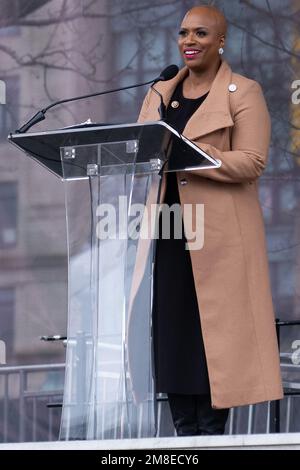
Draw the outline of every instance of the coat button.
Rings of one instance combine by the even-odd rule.
[[[187,184],[187,180],[184,178],[180,180],[180,184],[182,185],[186,185]]]
[[[228,88],[230,92],[234,92],[238,89],[237,88],[236,84],[232,83],[228,86]]]

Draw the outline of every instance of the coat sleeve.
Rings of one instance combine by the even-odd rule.
[[[246,88],[243,94],[239,99],[234,116],[234,124],[232,132],[231,145],[231,151],[221,151],[212,145],[199,142],[193,142],[199,147],[207,153],[217,159],[221,160],[222,164],[220,168],[205,170],[206,171],[197,170],[192,172],[205,177],[217,181],[227,183],[238,183],[252,181],[259,177],[265,168],[267,163],[271,129],[270,118],[266,103],[260,86],[257,82],[251,81],[250,86]]]

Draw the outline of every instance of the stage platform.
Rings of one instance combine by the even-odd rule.
[[[176,450],[256,450],[300,450],[300,433],[282,433],[280,434],[264,434],[242,435],[210,436],[180,437],[174,437],[114,440],[92,441],[46,442],[32,443],[0,444],[0,450],[94,450],[139,450],[137,449]]]

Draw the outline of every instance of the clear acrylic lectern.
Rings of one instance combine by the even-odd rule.
[[[168,171],[214,168],[220,166],[220,162],[210,157],[162,121],[149,123],[106,126],[89,126],[37,133],[9,135],[9,140],[62,179],[65,186],[68,242],[68,322],[65,381],[60,439],[117,439],[155,436],[156,429],[155,408],[155,387],[152,370],[151,310],[154,238],[150,238],[146,252],[137,249],[141,236],[140,232],[145,213],[145,208],[157,203],[159,197],[161,177],[167,161]],[[132,299],[132,285],[138,257],[144,256],[138,290]]]

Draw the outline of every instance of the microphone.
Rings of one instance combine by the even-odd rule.
[[[45,119],[45,115],[48,110],[60,104],[84,99],[106,94],[147,85],[152,84],[152,85],[160,81],[166,81],[171,79],[177,74],[179,69],[176,65],[170,65],[163,70],[159,76],[152,80],[145,82],[137,84],[104,91],[85,95],[78,96],[70,98],[57,101],[51,104],[39,111],[28,121],[25,124],[15,131],[17,133],[24,133],[28,130],[34,125],[40,122]],[[164,113],[163,109],[164,105],[161,94],[153,88],[160,96],[161,100],[162,112]]]
[[[177,65],[170,65],[163,71],[160,77],[158,77],[158,80],[154,82],[151,86],[151,89],[159,96],[160,100],[160,105],[158,109],[160,116],[160,120],[165,120],[166,114],[166,107],[164,103],[163,98],[160,92],[154,88],[154,84],[158,81],[164,81],[169,80],[175,77],[178,73],[179,69]]]
[[[167,81],[175,77],[179,70],[178,66],[173,64],[164,69],[160,76],[153,81],[154,82],[153,85],[158,81]]]

